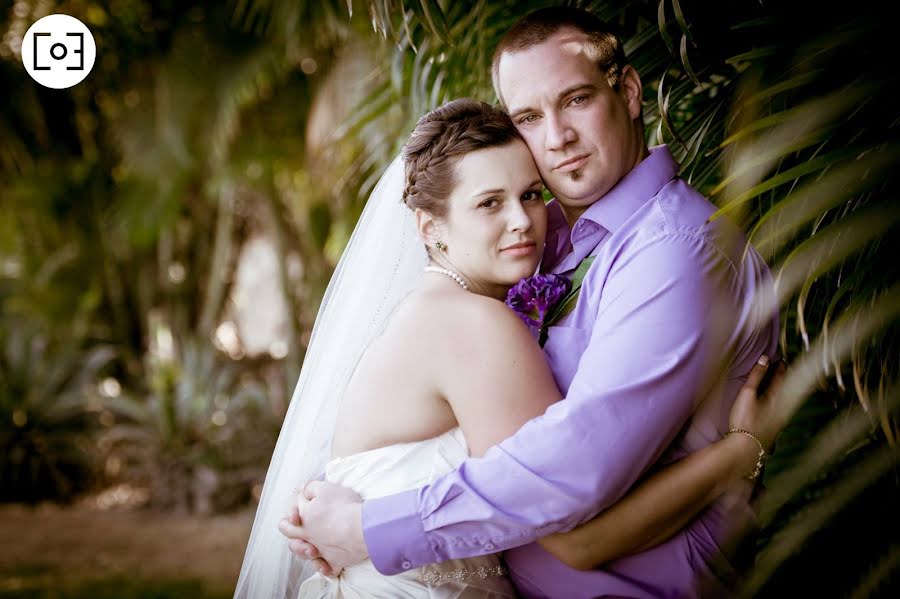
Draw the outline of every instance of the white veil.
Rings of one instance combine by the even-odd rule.
[[[371,340],[381,333],[392,310],[411,290],[426,264],[426,252],[417,235],[413,213],[401,202],[405,176],[402,158],[398,156],[391,164],[373,191],[331,279],[315,322],[306,357],[271,460],[234,595],[234,599],[290,599],[296,596],[300,583],[314,573],[315,569],[289,552],[286,538],[278,531],[278,521],[288,514],[294,494],[304,482],[321,474],[330,456],[331,444],[340,400],[359,359]]]

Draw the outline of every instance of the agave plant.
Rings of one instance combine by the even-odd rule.
[[[115,357],[114,350],[106,345],[85,349],[76,340],[55,338],[30,321],[21,319],[3,319],[0,329],[0,459],[0,501],[16,501],[35,502],[46,499],[71,500],[76,494],[89,488],[96,479],[97,466],[93,450],[93,434],[97,426],[97,417],[88,410],[87,399],[88,393],[102,371]]]
[[[271,409],[266,386],[240,372],[239,365],[220,355],[207,341],[192,339],[171,347],[148,352],[146,371],[149,375],[146,396],[137,396],[127,393],[102,399],[103,405],[117,416],[117,422],[102,433],[99,443],[105,455],[121,466],[119,477],[149,488],[153,507],[206,514],[240,505],[248,500],[253,486],[261,481],[268,456],[274,446],[281,415]],[[166,339],[168,329],[158,328],[156,333]]]
[[[36,502],[44,499],[71,500],[76,494],[89,488],[96,479],[97,465],[93,450],[93,434],[98,425],[98,414],[89,410],[88,397],[91,389],[119,356],[115,348],[97,338],[93,318],[99,299],[98,289],[80,278],[77,264],[81,258],[76,239],[64,230],[35,221],[33,227],[6,231],[0,249],[0,500]],[[27,223],[30,214],[17,213]],[[15,223],[18,218],[7,218],[3,223]],[[48,241],[51,245],[48,251],[40,246]]]

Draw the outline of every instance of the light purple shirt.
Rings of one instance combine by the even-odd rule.
[[[716,208],[676,175],[678,168],[667,148],[660,146],[582,215],[570,232],[558,206],[552,203],[544,262],[556,273],[570,274],[587,255],[597,256],[585,278],[576,308],[557,326],[551,327],[544,351],[564,398],[479,459],[470,458],[455,471],[422,488],[364,502],[363,511],[364,536],[372,560],[380,573],[391,574],[430,563],[506,550],[506,563],[519,592],[526,597],[594,597],[604,595],[646,597],[698,595],[698,579],[715,560],[718,573],[729,568],[718,550],[729,523],[752,519],[747,495],[726,494],[674,538],[648,551],[606,564],[600,569],[582,573],[568,568],[532,541],[551,533],[574,528],[615,502],[656,463],[667,463],[718,440],[727,429],[731,404],[758,356],[777,351],[778,314],[770,311],[772,286],[768,269],[737,227],[725,219],[707,220]]]

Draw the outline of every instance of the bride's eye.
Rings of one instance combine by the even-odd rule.
[[[531,190],[524,193],[521,200],[526,201],[533,200],[542,198],[542,195],[540,191]]]
[[[480,208],[492,208],[496,206],[500,201],[496,198],[491,197],[485,200],[478,204]]]

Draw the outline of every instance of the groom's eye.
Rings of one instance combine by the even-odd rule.
[[[571,105],[580,105],[584,103],[585,103],[589,96],[585,95],[580,95],[582,96],[577,96],[571,99],[569,103]]]
[[[522,124],[528,124],[532,123],[536,121],[538,117],[537,115],[532,114],[530,115],[524,116],[524,117],[520,119],[519,123]]]

